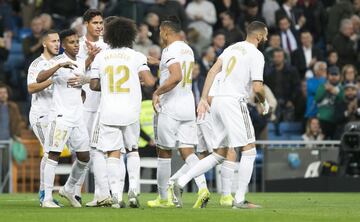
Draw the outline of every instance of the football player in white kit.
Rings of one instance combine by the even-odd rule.
[[[122,194],[121,185],[121,154],[125,149],[128,152],[137,151],[140,131],[140,127],[139,123],[141,104],[141,92],[140,79],[146,85],[151,86],[155,84],[154,80],[147,65],[147,58],[142,54],[132,49],[131,48],[136,35],[136,28],[135,23],[131,20],[123,18],[116,18],[106,24],[104,35],[105,42],[109,44],[110,49],[102,50],[96,57],[91,68],[91,81],[90,86],[92,90],[101,91],[98,143],[97,149],[101,150],[107,154],[106,165],[107,163],[107,174],[113,201],[112,207],[117,208],[121,207]],[[129,181],[129,203],[131,207],[139,207],[139,202],[136,191],[138,185],[133,181]],[[100,196],[102,200],[110,195],[109,190],[103,189],[103,185],[108,181],[100,181],[99,186]],[[128,167],[129,175],[133,171],[139,171],[140,164],[137,166]]]
[[[236,166],[237,166],[235,162],[237,156],[234,148],[229,148],[227,153],[226,160],[222,163],[220,173],[221,171],[221,191],[220,206],[232,206],[233,198],[231,194],[232,181],[234,174]],[[201,160],[213,152],[214,142],[215,136],[213,130],[213,121],[211,115],[205,115],[203,119],[197,119],[198,138],[199,142],[197,146],[197,153],[199,153],[199,157]],[[221,78],[221,73],[217,74],[211,87],[209,91],[208,102],[211,107],[212,97],[216,94],[220,84]]]
[[[43,44],[43,53],[36,59],[32,62],[29,68],[27,77],[28,91],[32,96],[31,106],[30,111],[29,118],[30,124],[35,134],[42,146],[44,146],[45,136],[46,131],[47,133],[49,108],[52,101],[52,86],[53,82],[52,79],[48,79],[42,82],[37,83],[37,79],[40,72],[49,69],[52,65],[52,58],[58,55],[60,47],[60,40],[59,36],[57,32],[53,30],[49,30],[42,34]],[[44,178],[43,173],[46,161],[48,155],[45,151],[41,160],[40,167],[40,185],[39,192],[40,206],[44,198],[45,193],[44,188]],[[58,65],[61,67],[67,67],[72,63],[63,63]]]
[[[82,87],[85,92],[84,111],[84,119],[87,127],[88,134],[91,135],[93,126],[99,106],[100,100],[100,93],[91,90],[88,83],[90,82],[90,73],[91,65],[95,57],[100,51],[108,48],[108,45],[103,40],[101,35],[103,31],[103,16],[100,10],[94,9],[88,9],[83,15],[83,19],[86,29],[86,34],[80,40],[80,47],[78,55],[77,53],[77,58],[85,61],[86,73],[86,79],[82,80],[83,87]],[[94,172],[94,176],[99,171],[106,171],[106,162],[100,157],[102,154],[98,152],[93,146],[90,150],[91,159],[91,163],[89,163],[89,167],[93,166],[93,161],[97,161],[97,168],[92,168]],[[98,177],[95,176],[94,181],[95,190],[94,191],[94,199],[85,205],[88,207],[92,207],[97,206],[98,196]],[[76,199],[78,199],[81,203],[81,189],[87,174],[86,172],[76,185],[75,192]],[[87,173],[89,168],[86,168]]]
[[[253,167],[256,155],[254,130],[252,124],[246,104],[247,99],[252,89],[263,108],[263,115],[268,112],[269,106],[264,96],[263,82],[264,55],[257,49],[258,45],[266,41],[268,32],[266,25],[262,22],[254,21],[248,25],[246,40],[229,46],[220,56],[209,72],[206,79],[201,100],[198,106],[198,118],[202,119],[205,115],[209,115],[209,110],[214,122],[213,127],[216,137],[214,143],[214,152],[199,162],[175,182],[173,192],[175,204],[182,205],[181,194],[182,188],[194,177],[202,174],[218,164],[223,162],[227,154],[229,147],[241,147],[242,155],[239,166],[239,186],[234,198],[233,205],[234,208],[255,208],[260,207],[245,200],[245,194],[252,175]],[[219,88],[215,94],[212,102],[211,111],[207,101],[209,90],[213,82],[215,77],[219,72],[221,76]]]
[[[160,85],[153,95],[153,106],[157,113],[154,123],[155,138],[157,145],[158,158],[157,177],[157,181],[159,196],[154,200],[146,202],[149,207],[169,207],[172,205],[168,191],[168,184],[171,174],[171,164],[172,150],[178,149],[183,159],[189,168],[196,164],[199,160],[193,151],[197,142],[197,135],[195,118],[195,103],[193,94],[191,89],[192,85],[192,71],[194,63],[194,55],[192,50],[185,42],[181,41],[181,33],[180,23],[176,17],[162,22],[160,26],[160,33],[161,39],[165,47],[163,50],[160,65]],[[200,179],[204,182],[196,183],[204,186],[199,188],[198,199],[194,205],[194,208],[204,207],[208,200],[209,192],[206,186],[206,181],[204,175],[200,175]]]
[[[55,65],[50,72],[47,70],[49,74],[56,69],[52,74],[52,79],[54,88],[53,93],[52,104],[50,108],[49,119],[50,123],[48,129],[45,139],[45,149],[48,153],[48,158],[45,165],[44,174],[44,179],[45,195],[42,207],[47,208],[56,208],[60,207],[53,202],[52,194],[55,176],[55,172],[58,162],[60,154],[66,144],[76,152],[77,159],[73,165],[69,178],[64,186],[60,189],[59,194],[69,200],[70,204],[74,207],[81,207],[81,204],[75,198],[75,185],[83,174],[88,162],[90,158],[89,151],[89,138],[83,118],[83,104],[81,94],[81,84],[77,82],[70,84],[69,79],[79,76],[84,75],[85,71],[85,62],[75,58],[79,50],[79,36],[72,30],[65,30],[60,33],[61,42],[64,49],[64,53],[52,59],[57,63],[69,62],[73,64],[72,69],[59,68],[59,65]]]

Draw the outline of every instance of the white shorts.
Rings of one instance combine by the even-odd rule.
[[[117,126],[107,125],[100,123],[99,125],[98,142],[97,149],[104,152],[119,150],[123,153],[125,152],[125,148],[130,151],[134,149],[138,149],[138,144],[140,133],[140,125],[139,121],[127,126]]]
[[[88,135],[91,135],[94,125],[94,123],[96,119],[97,115],[98,117],[98,112],[85,111],[84,109],[83,115],[85,124],[86,124],[86,127],[88,131]]]
[[[212,122],[213,122],[210,114],[206,114],[208,115],[205,115],[205,119],[200,121],[197,121],[197,126],[198,144],[196,150],[196,152],[200,153],[205,152],[211,153],[213,152],[214,142],[214,135],[213,131]]]
[[[34,133],[38,139],[42,146],[44,146],[45,140],[45,136],[47,132],[47,128],[49,124],[48,117],[48,115],[36,115],[30,112],[29,119],[30,124]]]
[[[86,125],[83,123],[73,127],[68,126],[60,120],[55,120],[50,122],[47,131],[47,135],[45,139],[45,151],[47,152],[51,151],[56,152],[62,152],[65,144],[75,152],[84,152],[90,150],[89,145],[89,137],[86,129]]]
[[[214,148],[241,147],[255,142],[255,135],[254,130],[247,106],[246,101],[239,101],[238,99],[231,97],[214,97],[211,107],[211,115],[213,119],[213,130],[215,137],[214,144]]]
[[[160,148],[165,149],[171,149],[193,147],[198,143],[196,123],[195,120],[186,121],[182,121],[176,120],[169,116],[160,112],[159,114],[155,115],[154,120],[154,127],[155,139],[156,143]]]

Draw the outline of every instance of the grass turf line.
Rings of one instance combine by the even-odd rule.
[[[156,198],[156,194],[150,194],[146,193],[140,195],[141,205],[141,209],[84,208],[76,209],[70,207],[66,200],[56,195],[53,196],[66,206],[61,209],[43,209],[39,207],[37,194],[0,194],[0,221],[15,221],[28,222],[32,221],[61,222],[87,222],[94,221],[98,222],[105,221],[127,221],[166,222],[189,221],[193,222],[202,221],[210,222],[215,221],[229,222],[236,221],[241,221],[254,222],[261,221],[292,222],[325,221],[348,222],[352,221],[356,222],[360,221],[360,193],[251,193],[247,196],[250,201],[262,205],[262,209],[245,210],[233,209],[219,206],[219,200],[220,196],[217,194],[212,194],[211,199],[206,209],[193,209],[191,208],[196,199],[196,195],[189,193],[184,194],[184,208],[180,209],[173,208],[169,209],[153,209],[146,207],[146,201]],[[83,198],[84,204],[92,198],[92,194],[86,194]],[[126,195],[124,195],[125,200],[127,201]]]

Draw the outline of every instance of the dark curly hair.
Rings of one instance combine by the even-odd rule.
[[[137,32],[136,24],[131,20],[126,18],[118,17],[120,18],[115,18],[110,21],[110,22],[106,24],[105,29],[106,30],[104,34],[104,42],[105,42],[110,45],[111,48],[118,48],[125,47],[132,48],[132,45],[135,39]]]
[[[66,29],[62,31],[61,31],[59,35],[60,37],[60,41],[62,42],[64,41],[66,37],[74,35],[77,35],[75,31],[72,29]]]

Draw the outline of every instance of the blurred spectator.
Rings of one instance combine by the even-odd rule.
[[[151,73],[155,78],[156,83],[155,86],[151,87],[148,87],[142,86],[142,99],[145,100],[150,100],[152,99],[152,95],[156,88],[158,84],[159,76],[159,66],[161,54],[161,48],[157,45],[153,45],[149,47],[148,52],[148,62]]]
[[[145,20],[146,20],[146,24],[148,24],[149,31],[151,32],[150,41],[151,39],[154,44],[160,45],[160,38],[159,34],[160,32],[159,28],[160,24],[160,20],[158,15],[154,13],[149,13],[148,15],[147,13]]]
[[[316,117],[317,113],[317,105],[315,100],[314,100],[317,90],[319,86],[320,85],[324,84],[326,80],[327,68],[327,64],[324,62],[320,61],[315,63],[313,70],[314,73],[314,77],[308,79],[307,82],[307,97],[306,108],[305,117],[308,118],[312,117]]]
[[[217,22],[215,25],[215,30],[216,30],[222,27],[221,19],[224,13],[227,12],[231,12],[234,16],[236,19],[240,14],[240,9],[239,5],[238,0],[215,0],[213,1],[217,12]]]
[[[262,14],[266,21],[266,23],[270,29],[271,28],[276,27],[276,24],[275,13],[280,7],[277,1],[275,0],[265,0],[263,4],[262,10]]]
[[[25,128],[25,124],[23,121],[18,107],[17,104],[9,100],[10,92],[10,88],[6,85],[2,83],[0,83],[0,140],[7,140],[11,138],[18,137],[20,136],[21,132],[21,130]]]
[[[200,75],[200,67],[198,63],[195,63],[193,68],[192,75],[192,90],[195,100],[195,102],[196,106],[199,102],[201,97],[202,90],[204,85],[205,79],[204,77]]]
[[[307,22],[304,25],[302,29],[304,29],[309,30],[312,34],[314,38],[314,42],[317,43],[323,34],[324,36],[327,19],[327,15],[324,7],[321,1],[317,0],[299,0],[298,5],[298,7],[303,13]]]
[[[237,20],[237,24],[238,24],[241,30],[246,30],[246,29],[248,25],[249,24],[254,21],[259,21],[265,23],[266,23],[265,20],[261,14],[259,14],[259,5],[257,1],[255,0],[247,0],[245,4],[245,12],[240,15]]]
[[[171,16],[175,16],[181,21],[181,25],[183,29],[186,29],[188,24],[187,17],[184,8],[177,1],[163,0],[156,0],[156,4],[149,8],[147,12],[152,12],[158,15],[160,19],[160,21],[164,20],[168,17]]]
[[[357,59],[357,51],[355,43],[357,36],[352,34],[354,34],[353,29],[353,25],[350,19],[345,19],[341,21],[341,23],[339,33],[334,37],[332,45],[337,52],[339,57],[339,61],[338,61],[340,68],[347,64],[349,64],[356,65]]]
[[[33,61],[42,54],[42,43],[41,34],[43,30],[43,22],[41,18],[39,17],[34,17],[31,23],[31,28],[32,32],[31,35],[25,38],[22,43],[22,47],[25,59],[24,70],[28,70],[28,68],[32,61]]]
[[[4,31],[1,34],[5,31],[11,31],[12,29],[12,23],[11,19],[12,15],[12,10],[11,5],[7,2],[9,1],[4,0],[0,0],[0,31]]]
[[[81,37],[85,35],[86,33],[86,28],[83,22],[83,18],[82,17],[78,17],[78,19],[77,17],[73,23],[71,23],[70,28],[75,30],[75,31],[79,37]]]
[[[294,120],[298,122],[300,122],[304,121],[304,116],[306,111],[307,101],[307,84],[306,80],[302,80],[300,84],[300,90],[297,91],[296,99],[294,101]]]
[[[259,140],[267,140],[268,138],[267,129],[267,125],[268,121],[275,121],[276,117],[275,115],[275,111],[277,107],[277,101],[274,95],[270,89],[267,85],[264,85],[264,91],[265,97],[269,104],[270,110],[269,108],[269,113],[265,116],[261,114],[261,109],[262,111],[261,105],[257,102],[254,94],[251,95],[249,101],[248,106],[250,114],[254,127],[255,133],[255,137]]]
[[[313,76],[312,69],[313,65],[318,61],[323,59],[322,53],[320,49],[314,46],[313,45],[313,39],[311,33],[308,31],[303,31],[300,36],[301,43],[301,47],[300,47],[291,54],[291,61],[292,65],[296,67],[299,72],[300,76],[301,80],[302,79],[306,76],[308,78]]]
[[[289,18],[285,16],[278,20],[278,27],[280,31],[281,37],[281,43],[282,47],[286,53],[290,54],[289,55],[298,48],[297,37],[298,39],[297,32],[293,29],[291,29],[290,22]]]
[[[234,15],[230,12],[224,12],[221,17],[222,25],[223,28],[219,30],[224,33],[225,37],[225,45],[226,47],[236,42],[243,41],[244,39],[244,35],[242,31],[237,27],[235,23],[235,19]]]
[[[310,118],[309,118],[306,125],[306,130],[304,134],[302,135],[302,139],[305,141],[320,141],[324,140],[324,134],[322,134],[322,130],[318,119],[314,117]]]
[[[315,100],[317,104],[318,110],[317,116],[320,121],[321,127],[325,136],[325,138],[329,139],[333,139],[336,130],[335,111],[335,106],[336,102],[342,100],[343,94],[343,89],[340,83],[340,68],[333,66],[328,68],[327,81],[323,84],[318,87],[317,92],[315,96]]]
[[[343,85],[347,84],[348,83],[354,83],[355,85],[357,76],[357,71],[353,65],[348,64],[343,67],[341,73],[341,77]]]
[[[284,121],[282,120],[290,121],[294,121],[294,102],[300,86],[300,81],[298,73],[295,67],[285,63],[285,54],[283,50],[279,49],[275,49],[273,55],[273,64],[267,71],[264,76],[264,82],[271,90],[273,92],[278,103],[278,107],[276,113],[277,121]]]
[[[149,37],[151,34],[149,31],[148,25],[147,25],[143,23],[138,26],[138,30],[137,37],[133,46],[133,49],[138,51],[142,53],[147,56],[148,54],[149,49],[153,44]]]
[[[333,66],[338,66],[338,54],[335,50],[332,50],[328,51],[327,61],[328,67]]]
[[[186,13],[188,17],[191,21],[188,27],[194,28],[194,29],[198,31],[200,40],[199,43],[202,45],[199,47],[203,48],[207,46],[211,41],[211,37],[213,33],[213,29],[212,24],[213,26],[216,22],[216,10],[213,3],[207,0],[194,0],[187,5],[186,9]]]
[[[220,56],[220,55],[223,51],[225,48],[225,36],[224,32],[218,31],[214,33],[212,42],[212,46],[214,47],[216,58]]]
[[[306,20],[303,14],[302,10],[296,7],[297,0],[284,0],[282,5],[280,7],[275,13],[276,19],[276,21],[279,21],[281,18],[286,17],[289,19],[290,24],[294,29],[299,30],[305,25],[306,21]]]
[[[269,42],[268,48],[267,46],[264,52],[265,64],[267,67],[272,65],[272,63],[273,53],[275,49],[281,49],[281,38],[279,33],[275,32],[275,33],[270,34],[268,44]],[[286,63],[290,62],[290,58],[289,58],[288,54],[285,54],[285,61]]]
[[[57,29],[65,29],[69,27],[71,19],[81,16],[89,7],[86,5],[86,1],[70,0],[63,0],[59,1],[49,0],[42,0],[43,10],[46,13],[50,14],[54,20],[54,27]]]
[[[52,18],[49,14],[45,13],[42,13],[40,16],[41,21],[42,19],[43,25],[43,31],[47,31],[53,28],[53,22]]]
[[[327,40],[328,43],[332,43],[334,38],[338,32],[340,25],[341,21],[346,18],[350,18],[353,13],[353,7],[350,0],[338,0],[336,4],[332,6],[328,12],[328,17],[327,30],[326,34]]]
[[[200,63],[199,61],[200,69],[200,77],[201,75],[204,79],[204,81],[206,77],[208,72],[214,63],[216,58],[216,56],[215,52],[214,47],[211,46],[207,48],[207,50],[203,53]],[[202,92],[202,88],[201,86],[201,90]]]
[[[199,44],[200,40],[200,33],[196,30],[193,28],[189,28],[186,33],[183,31],[179,32],[182,36],[182,41],[187,42],[187,43],[191,48],[192,49],[194,54],[195,60],[199,60],[200,58],[200,53],[198,52],[202,52],[204,47],[203,44]]]
[[[335,118],[337,126],[337,131],[335,137],[335,138],[340,139],[344,129],[344,127],[348,122],[355,121],[359,121],[360,119],[360,101],[357,96],[358,88],[356,84],[352,83],[347,83],[344,87],[344,95],[343,99],[337,101],[335,105]]]

